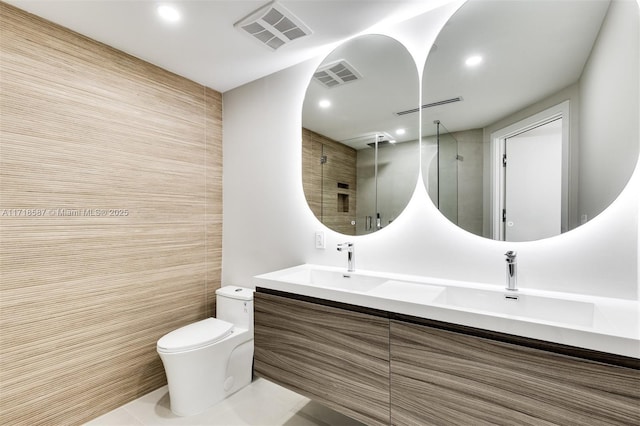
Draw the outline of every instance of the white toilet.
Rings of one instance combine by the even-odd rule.
[[[157,351],[163,363],[168,383],[171,411],[178,416],[188,416],[200,413],[247,385],[251,382],[254,345],[254,331],[253,290],[234,286],[225,286],[216,291],[217,318],[210,318],[182,327],[167,334],[157,341]]]

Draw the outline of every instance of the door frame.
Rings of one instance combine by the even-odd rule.
[[[490,237],[496,240],[504,241],[504,228],[502,218],[502,213],[505,202],[504,186],[505,176],[505,171],[502,163],[505,152],[505,140],[544,124],[562,117],[562,164],[561,177],[562,181],[561,196],[561,233],[566,232],[568,228],[569,209],[570,143],[570,101],[567,100],[524,119],[518,121],[508,126],[491,133],[490,138],[490,219]]]

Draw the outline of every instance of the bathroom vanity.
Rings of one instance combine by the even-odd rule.
[[[584,424],[640,424],[640,360],[634,351],[640,350],[636,324],[615,327],[599,315],[607,315],[606,301],[594,298],[591,322],[585,320],[588,305],[559,302],[524,292],[508,309],[522,309],[525,316],[501,313],[499,302],[494,307],[499,312],[489,313],[491,301],[485,297],[485,310],[453,303],[447,306],[447,293],[454,295],[465,290],[462,284],[430,279],[431,284],[417,281],[425,278],[369,273],[350,274],[338,268],[303,265],[256,277],[255,312],[255,373],[311,398],[367,424]],[[593,340],[611,344],[616,353],[589,346],[587,335],[602,333],[605,322],[628,334]],[[549,313],[563,307],[568,318],[577,317],[581,323],[563,323],[561,318],[545,320],[535,306],[539,303],[556,303]],[[618,320],[623,319],[627,308],[631,321],[637,318],[637,304],[621,302],[617,309]],[[469,294],[477,299],[484,289],[471,286]],[[565,343],[580,341],[571,335],[582,335],[583,347]],[[545,329],[549,339],[530,337]],[[481,324],[487,328],[469,324],[470,318]],[[480,321],[483,316],[493,317],[493,326],[490,320]]]

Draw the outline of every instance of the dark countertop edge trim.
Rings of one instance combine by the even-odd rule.
[[[357,312],[404,322],[412,323],[458,333],[531,348],[591,361],[633,369],[640,370],[640,359],[626,356],[536,339],[457,324],[402,314],[335,301],[283,291],[270,289],[257,286],[255,292],[275,295],[288,298]]]

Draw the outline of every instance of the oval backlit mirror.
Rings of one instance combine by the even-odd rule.
[[[312,211],[321,222],[331,229],[347,235],[364,235],[386,227],[404,210],[414,191],[419,171],[418,76],[414,60],[403,45],[390,37],[379,35],[364,35],[346,42],[335,50],[320,64],[308,86],[304,101],[302,115],[302,171],[305,196]]]
[[[571,230],[598,215],[620,194],[636,166],[639,148],[639,10],[635,1],[623,0],[504,1],[481,0],[466,2],[453,16],[438,36],[424,67],[422,108],[423,176],[431,197],[443,214],[463,229],[481,236],[506,241],[527,241],[543,239]]]

